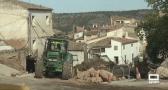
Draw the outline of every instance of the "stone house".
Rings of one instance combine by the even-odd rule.
[[[10,45],[16,49],[30,48],[29,49],[29,54],[33,54],[36,50],[36,53],[38,50],[38,55],[41,55],[40,51],[41,52],[42,52],[45,42],[46,37],[52,36],[54,34],[52,28],[52,9],[39,5],[37,5],[25,2],[18,0],[0,0],[0,38],[1,40],[5,40]],[[20,42],[20,44],[14,44],[18,42]],[[38,49],[39,48],[41,49]]]
[[[83,48],[84,44],[85,43],[77,43],[73,41],[69,41],[68,49],[69,53],[71,53],[72,54],[74,59],[73,64],[73,66],[75,66],[82,63],[83,61],[84,63],[84,46]]]
[[[108,57],[108,59],[116,63],[117,64],[129,64],[133,63],[134,59],[140,55],[140,45],[138,41],[139,40],[125,38],[115,37],[107,37],[109,38],[105,38],[95,42],[93,42],[89,44],[88,43],[89,51],[89,58],[93,58],[97,57],[100,58],[106,56]]]
[[[46,38],[52,36],[54,33],[52,27],[52,9],[41,5],[37,5],[30,3],[25,2],[18,0],[0,0],[0,40],[1,40],[8,46],[10,46],[14,49],[11,49],[18,52],[13,52],[11,53],[16,53],[16,60],[19,60],[19,64],[24,67],[25,70],[26,66],[26,56],[31,55],[37,56],[39,60],[42,55],[44,49],[45,41]],[[7,65],[12,62],[14,64],[17,62],[8,61],[10,62],[4,63]],[[9,59],[5,59],[3,60],[7,60]],[[13,57],[8,57],[11,58]]]

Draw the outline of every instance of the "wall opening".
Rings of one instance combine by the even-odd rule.
[[[35,71],[35,64],[36,62],[34,58],[31,57],[33,56],[29,55],[26,57],[26,71],[29,73],[34,73]]]

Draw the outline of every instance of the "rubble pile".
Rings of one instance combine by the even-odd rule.
[[[101,59],[94,59],[92,60],[93,59],[86,61],[88,62],[83,62],[83,63],[76,66],[74,67],[80,70],[81,71],[85,71],[93,67],[93,68],[98,69],[107,69],[105,70],[110,69],[112,69],[115,64],[112,62],[108,62]]]
[[[82,71],[84,72],[77,70],[77,75],[76,79],[84,80],[84,81],[96,83],[107,82],[111,82],[112,80],[116,80],[116,79],[115,75],[114,77],[112,73],[105,70],[96,70],[93,68],[91,68],[86,71]]]

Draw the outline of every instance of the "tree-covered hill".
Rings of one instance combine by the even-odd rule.
[[[86,27],[95,23],[100,24],[109,24],[110,22],[110,17],[113,16],[121,16],[131,18],[141,19],[144,18],[145,15],[151,12],[151,10],[142,9],[144,10],[139,10],[123,11],[102,11],[94,12],[78,13],[54,13],[53,16],[53,24],[54,28],[59,29],[57,30],[61,30],[65,32],[69,32],[73,30],[73,26],[75,25],[82,26],[86,26]]]

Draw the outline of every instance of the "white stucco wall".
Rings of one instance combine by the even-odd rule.
[[[82,63],[83,61],[84,63],[84,52],[82,51],[68,51],[73,55],[77,55],[77,57],[78,61],[74,61],[73,64],[73,66],[75,66]]]
[[[34,11],[30,11],[32,23],[31,22],[32,26],[32,29],[31,27],[33,34],[32,36],[35,37],[33,36],[37,37],[41,37],[52,36],[54,33],[52,29],[52,12],[51,11],[47,11],[33,10]],[[47,18],[48,16],[48,20]]]
[[[100,54],[103,55],[107,55],[110,59],[110,61],[111,59],[114,63],[115,61],[114,57],[118,57],[119,63],[121,63],[121,51],[122,47],[121,49],[121,43],[113,40],[111,40],[111,47],[109,48],[105,48],[105,52]],[[114,46],[118,46],[118,50],[114,50]]]
[[[139,44],[137,41],[136,43],[133,43],[132,42],[133,46],[130,44],[128,44],[122,45],[122,57],[123,61],[122,59],[123,62],[121,63],[125,64],[125,59],[127,64],[133,63],[133,59],[136,57],[140,54],[139,51]],[[125,45],[125,50],[124,48]],[[125,57],[126,55],[126,59]]]
[[[42,56],[44,49],[45,45],[45,41],[47,37],[52,36],[53,36],[54,33],[52,27],[52,13],[50,11],[46,11],[32,10],[34,11],[30,11],[31,20],[32,24],[31,22],[32,27],[31,28],[31,38],[32,48],[33,54],[36,54],[38,50],[38,57],[40,58]],[[48,19],[46,18],[47,16],[48,18]]]
[[[111,40],[111,47],[109,48],[105,48],[105,52],[100,54],[103,55],[107,55],[110,59],[111,61],[116,62],[115,60],[115,56],[116,58],[117,56],[119,61],[118,64],[126,64],[125,61],[125,54],[126,56],[126,60],[127,64],[128,64],[132,63],[133,59],[134,58],[140,54],[139,51],[139,43],[138,42],[134,43],[133,42],[133,46],[132,48],[131,44],[125,44],[125,50],[123,47],[124,45],[120,42],[113,40]],[[114,50],[114,46],[118,46],[118,50]],[[132,59],[132,55],[133,53],[133,57]]]

